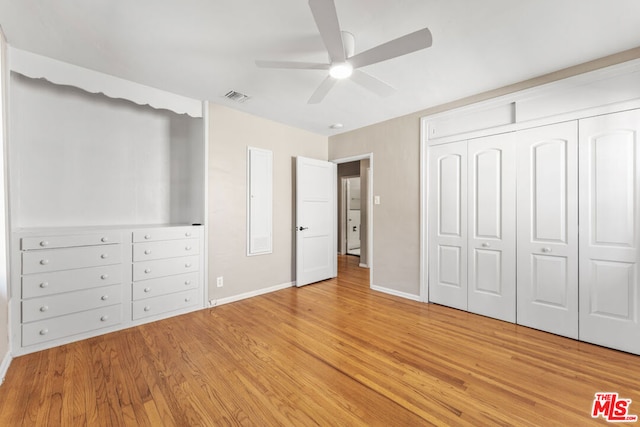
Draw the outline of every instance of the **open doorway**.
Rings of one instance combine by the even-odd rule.
[[[373,212],[372,208],[373,190],[372,176],[373,166],[373,154],[369,154],[342,159],[332,160],[337,163],[338,183],[338,242],[337,253],[354,259],[348,264],[355,264],[361,268],[369,268],[369,282],[373,284],[373,264],[372,260],[373,246]]]
[[[346,184],[346,207],[345,205],[346,217],[345,231],[346,239],[346,254],[360,257],[361,253],[361,226],[362,222],[361,217],[361,178],[358,176],[356,177],[345,178]]]

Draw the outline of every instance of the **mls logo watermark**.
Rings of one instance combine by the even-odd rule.
[[[591,415],[593,419],[601,416],[609,422],[638,422],[638,416],[629,414],[629,409],[632,401],[629,399],[619,398],[618,393],[614,392],[599,392],[595,394]]]

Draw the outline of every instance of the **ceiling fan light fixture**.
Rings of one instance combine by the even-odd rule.
[[[342,63],[338,63],[334,64],[330,67],[329,72],[330,76],[336,79],[344,79],[350,77],[353,71],[352,65],[347,62]]]

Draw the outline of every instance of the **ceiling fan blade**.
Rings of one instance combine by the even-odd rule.
[[[308,104],[317,104],[321,102],[332,88],[336,84],[337,80],[329,76],[328,75],[312,95],[308,101]]]
[[[371,75],[360,70],[354,70],[351,78],[354,82],[371,91],[377,94],[382,97],[387,97],[391,95],[397,91],[393,87]]]
[[[309,0],[309,6],[332,63],[335,62],[344,62],[346,58],[338,19],[334,1],[332,0]]]
[[[331,66],[328,64],[305,62],[281,61],[270,61],[256,60],[255,63],[258,67],[265,68],[290,69],[309,69],[328,70]]]
[[[432,46],[432,35],[428,28],[425,28],[398,38],[355,55],[349,59],[349,63],[355,68],[361,67],[380,62]]]

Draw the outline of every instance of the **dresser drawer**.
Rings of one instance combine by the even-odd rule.
[[[115,284],[122,283],[122,265],[117,264],[108,266],[87,268],[74,270],[69,270],[27,275],[22,277],[22,298],[31,298],[45,296],[60,293]]]
[[[30,322],[59,316],[111,305],[122,303],[122,285],[118,284],[110,286],[79,291],[26,300],[22,302],[22,322]]]
[[[82,246],[89,246],[109,244],[121,243],[121,234],[116,232],[109,232],[98,234],[74,235],[24,237],[21,240],[21,250],[27,250],[54,248],[60,248]]]
[[[193,273],[183,274],[164,277],[136,282],[133,283],[132,288],[132,299],[137,300],[144,299],[191,289],[198,288],[199,284],[199,275],[198,271]]]
[[[197,288],[193,290],[165,295],[138,301],[133,302],[132,307],[132,318],[135,320],[168,312],[195,306],[199,304],[199,296],[200,292]]]
[[[122,259],[122,250],[121,245],[105,245],[101,246],[96,246],[56,249],[22,252],[22,273],[27,274],[72,269],[121,263]]]
[[[183,227],[171,227],[155,228],[133,231],[133,243],[164,240],[174,240],[181,239],[198,238],[202,237],[202,233],[203,227],[197,226],[187,226]]]
[[[160,260],[139,262],[133,264],[133,280],[135,281],[151,279],[166,276],[198,271],[199,267],[199,256],[191,256],[187,257],[173,258]]]
[[[96,309],[30,323],[22,325],[22,345],[27,346],[61,338],[116,325],[122,321],[122,314],[121,305],[115,305]]]
[[[135,262],[139,261],[195,255],[199,254],[199,246],[200,240],[196,239],[184,239],[182,240],[171,240],[152,242],[134,244],[133,251],[133,261]]]

